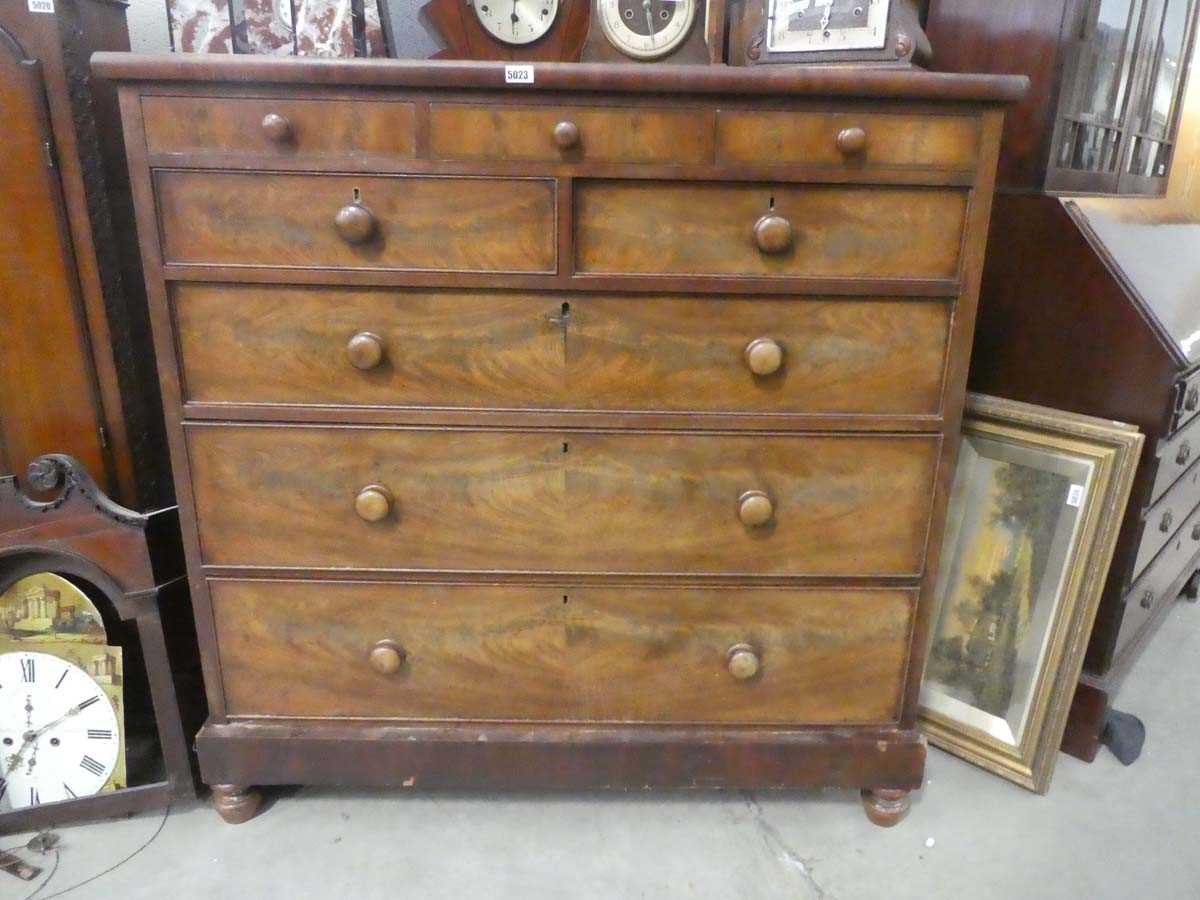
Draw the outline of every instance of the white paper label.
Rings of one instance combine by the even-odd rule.
[[[55,13],[53,0],[28,0],[28,9],[30,12],[51,14]]]
[[[1084,485],[1072,484],[1069,490],[1066,502],[1069,506],[1076,507],[1080,507],[1083,500],[1084,490]]]
[[[534,66],[530,65],[505,65],[505,82],[509,84],[533,84],[535,79]],[[31,4],[35,0],[30,0]]]

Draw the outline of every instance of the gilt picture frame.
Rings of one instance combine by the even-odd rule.
[[[921,725],[931,743],[1040,794],[1048,790],[1075,688],[1143,444],[1143,437],[1133,426],[982,395],[969,395],[935,592],[925,676],[921,691]]]

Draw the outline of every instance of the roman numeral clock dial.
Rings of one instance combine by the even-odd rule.
[[[496,39],[506,44],[521,45],[532,43],[545,35],[553,24],[558,11],[559,0],[471,0],[475,13],[484,29]]]
[[[82,668],[51,654],[24,651],[0,654],[0,811],[9,810],[97,794],[116,769],[120,748],[117,714],[101,687]]]

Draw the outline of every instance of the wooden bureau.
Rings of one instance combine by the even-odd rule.
[[[503,65],[102,55],[95,69],[118,82],[212,716],[198,739],[202,769],[227,820],[245,820],[258,804],[250,785],[308,783],[501,788],[860,787],[873,821],[896,822],[922,778],[925,744],[914,728],[932,582],[957,440],[1003,110],[1024,81],[889,70],[539,65],[533,87],[505,88]]]

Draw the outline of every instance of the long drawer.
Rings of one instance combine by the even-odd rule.
[[[593,573],[914,576],[923,569],[939,436],[751,434],[437,430],[394,428],[190,425],[188,443],[202,554],[207,564],[238,566]]]
[[[781,413],[936,414],[940,408],[951,311],[947,301],[852,299],[753,299],[559,294],[317,288],[177,283],[172,293],[186,400],[216,402],[422,407],[709,411]]]
[[[211,580],[210,585],[228,714],[233,716],[354,717],[424,720],[498,720],[862,725],[894,723],[899,711],[916,593],[902,590],[767,589],[456,585]]]
[[[968,193],[961,189],[836,185],[754,184],[584,180],[576,185],[576,268],[585,273],[784,277],[957,279]]]
[[[266,266],[284,268],[351,268],[491,272],[552,272],[555,267],[555,188],[552,180],[529,178],[500,179],[428,176],[354,176],[161,170],[155,176],[164,261],[169,263]]]
[[[1200,562],[1200,508],[1187,517],[1168,543],[1136,580],[1125,598],[1125,613],[1122,618],[1117,643],[1118,652],[1135,637],[1145,623],[1162,605],[1174,602],[1183,584]]]
[[[1152,493],[1152,502],[1157,502],[1167,491],[1200,456],[1200,417],[1167,440],[1160,441],[1155,451],[1158,462]]]
[[[1174,484],[1162,498],[1144,513],[1145,524],[1133,572],[1135,579],[1162,548],[1174,538],[1177,529],[1200,503],[1200,462],[1196,462],[1181,479]]]

